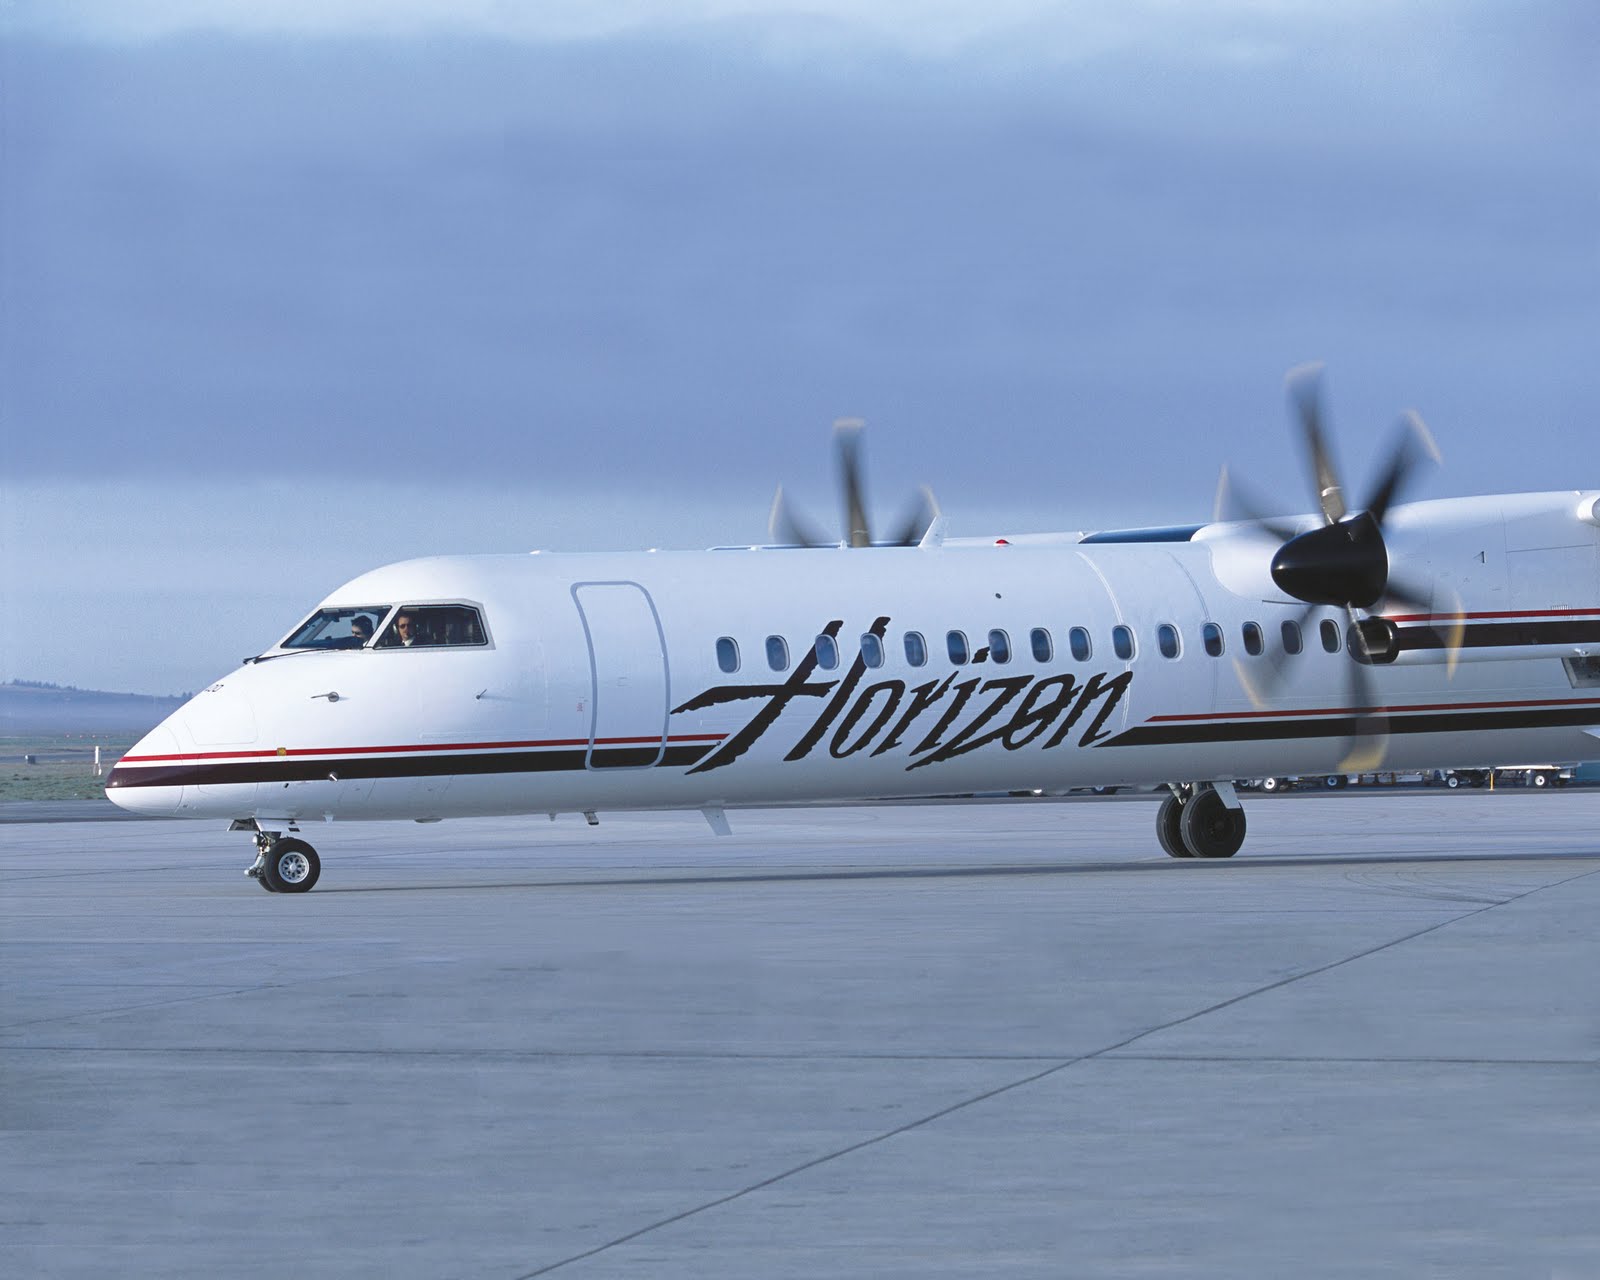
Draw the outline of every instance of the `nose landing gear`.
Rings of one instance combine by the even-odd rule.
[[[1242,845],[1246,832],[1246,816],[1229,783],[1200,783],[1196,784],[1175,784],[1159,810],[1157,818],[1157,834],[1160,845],[1171,857],[1224,858],[1233,856]]]
[[[308,842],[293,838],[281,838],[280,833],[258,829],[255,838],[258,854],[255,862],[245,873],[256,880],[265,891],[279,893],[305,893],[314,886],[320,875],[320,857]]]

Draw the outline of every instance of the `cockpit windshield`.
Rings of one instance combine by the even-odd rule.
[[[389,611],[387,604],[356,607],[326,608],[318,611],[281,644],[279,648],[292,650],[307,649],[329,650],[362,648],[372,639],[377,625]]]
[[[488,643],[478,609],[464,605],[406,605],[400,606],[392,622],[377,642],[376,648],[456,646],[481,646]]]

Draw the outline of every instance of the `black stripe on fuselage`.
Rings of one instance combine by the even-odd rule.
[[[1466,733],[1533,728],[1586,727],[1600,724],[1600,706],[1591,704],[1577,707],[1525,708],[1497,711],[1447,712],[1387,716],[1380,710],[1360,717],[1344,716],[1312,720],[1258,720],[1188,723],[1148,723],[1128,730],[1097,745],[1101,747],[1170,745],[1325,738],[1349,738],[1360,732],[1371,732],[1373,720],[1386,720],[1385,731],[1391,734]]]
[[[225,762],[200,762],[163,765],[114,767],[107,788],[166,786],[231,785],[304,781],[335,781],[462,775],[480,775],[584,771],[590,762],[587,747],[578,749],[466,754],[434,754],[328,759],[286,758]],[[594,753],[594,764],[603,767],[690,767],[717,744],[669,746],[657,761],[658,748],[599,748]]]
[[[1570,620],[1514,621],[1487,623],[1469,623],[1463,630],[1458,647],[1465,649],[1477,648],[1589,644],[1600,643],[1600,619]],[[1450,646],[1452,638],[1451,630],[1435,625],[1401,626],[1396,633],[1396,648],[1399,652],[1444,649]]]

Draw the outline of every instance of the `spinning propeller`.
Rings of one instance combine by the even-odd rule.
[[[834,425],[834,445],[842,501],[844,539],[829,539],[787,503],[780,485],[775,496],[769,522],[770,536],[775,543],[805,547],[844,546],[854,548],[878,546],[913,546],[919,543],[941,513],[930,490],[924,487],[889,539],[877,540],[873,538],[867,511],[861,454],[861,439],[865,426],[861,419],[838,419]]]
[[[1225,470],[1218,495],[1218,519],[1225,519],[1224,508],[1233,507],[1246,519],[1281,543],[1271,561],[1271,577],[1281,591],[1307,604],[1296,621],[1301,629],[1319,607],[1343,607],[1350,625],[1346,630],[1350,650],[1349,703],[1355,718],[1355,731],[1340,770],[1357,773],[1377,767],[1387,750],[1388,725],[1367,668],[1393,657],[1394,625],[1375,613],[1375,605],[1392,602],[1422,613],[1431,612],[1433,588],[1411,584],[1393,574],[1383,533],[1384,519],[1423,455],[1438,463],[1441,455],[1420,416],[1408,410],[1397,425],[1395,442],[1368,500],[1353,513],[1347,508],[1342,484],[1326,438],[1321,388],[1321,365],[1315,364],[1292,369],[1286,380],[1291,405],[1301,430],[1323,526],[1303,532],[1294,524],[1260,514],[1260,507],[1230,484]],[[1254,701],[1263,701],[1285,677],[1285,658],[1277,656],[1254,668],[1262,674],[1254,679],[1236,662],[1241,682]],[[1452,655],[1459,646],[1459,628],[1446,644]]]

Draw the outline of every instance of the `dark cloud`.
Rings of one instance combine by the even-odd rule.
[[[1464,471],[1450,488],[1553,487],[1583,458],[1600,376],[1592,360],[1600,319],[1595,94],[1547,23],[1518,27],[1469,8],[1473,23],[1369,32],[1243,30],[1235,61],[1119,53],[1065,66],[981,47],[961,61],[876,54],[846,65],[760,55],[749,26],[718,38],[535,45],[471,41],[244,40],[196,36],[121,47],[12,40],[6,68],[4,413],[11,475],[292,473],[543,485],[595,482],[741,498],[780,476],[820,484],[827,422],[843,412],[869,416],[878,471],[993,500],[1022,483],[1034,498],[1149,485],[1205,511],[1217,462],[1256,459],[1272,482],[1299,485],[1281,433],[1278,375],[1300,359],[1328,357],[1353,467],[1398,408],[1421,406]],[[1549,448],[1517,447],[1532,422]]]

